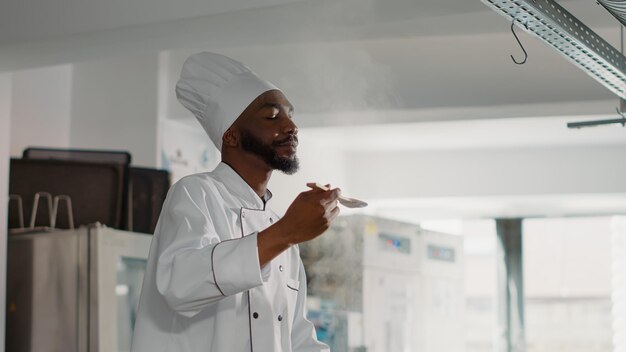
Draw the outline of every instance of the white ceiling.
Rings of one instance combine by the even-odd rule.
[[[271,18],[273,23],[255,23],[263,32],[274,25],[280,25],[286,33],[301,32],[304,27],[311,38],[340,39],[345,36],[358,36],[364,38],[418,36],[449,34],[462,34],[505,31],[505,26],[494,26],[493,12],[478,0],[259,0],[252,1],[236,0],[182,0],[178,1],[158,0],[110,0],[106,1],[62,0],[53,1],[39,0],[5,1],[0,4],[0,46],[21,44],[73,36],[83,34],[135,28],[194,19],[213,20],[228,13],[231,19],[239,18],[244,20],[257,17],[260,21]],[[611,16],[593,1],[583,0],[563,1],[569,10],[590,26],[609,26]],[[330,36],[325,27],[330,27],[333,31]],[[281,17],[272,18],[266,16],[273,14]],[[209,37],[215,34],[205,33]]]
[[[0,72],[98,59],[134,51],[153,52],[199,48],[233,52],[257,71],[280,69],[305,63],[309,67],[292,67],[289,84],[295,85],[295,99],[302,111],[323,111],[328,108],[311,106],[310,101],[325,102],[318,96],[310,99],[313,90],[325,85],[332,75],[343,81],[345,86],[334,83],[334,90],[324,98],[339,97],[344,104],[346,92],[354,91],[351,78],[378,79],[357,94],[381,94],[383,104],[355,105],[354,100],[342,109],[380,108],[421,109],[445,106],[460,107],[611,99],[613,95],[542,43],[526,35],[520,36],[529,53],[528,63],[520,67],[513,65],[508,56],[521,54],[505,19],[492,11],[478,0],[314,0],[213,1],[187,0],[174,2],[163,0],[123,0],[101,1],[61,0],[52,2],[41,0],[5,1],[0,4]],[[619,39],[618,24],[603,8],[588,0],[565,1],[569,10],[615,45]],[[315,61],[340,66],[342,76],[335,71],[321,72]],[[279,66],[277,60],[266,60],[263,51],[287,56]],[[355,60],[369,60],[370,67],[344,65]],[[387,86],[378,86],[382,74]],[[326,105],[336,109],[331,100]],[[544,79],[548,73],[553,79]]]
[[[266,7],[297,2],[302,0],[266,0],[244,1],[222,0],[186,0],[180,1],[158,0],[109,0],[105,1],[87,0],[58,0],[54,1],[38,0],[30,0],[10,1],[2,1],[0,12],[0,45],[13,44],[30,41],[41,41],[61,36],[65,36],[130,27],[142,26],[160,22],[180,20],[188,18],[206,16],[229,12]]]

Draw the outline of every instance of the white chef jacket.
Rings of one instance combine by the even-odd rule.
[[[306,281],[304,269],[297,246],[292,246],[260,269],[257,244],[257,234],[279,218],[267,205],[272,193],[268,192],[266,204],[233,169],[222,162],[213,172],[186,176],[171,187],[165,202],[152,241],[140,299],[131,352],[276,352],[297,352],[328,351],[328,346],[316,340],[314,326],[305,317]]]

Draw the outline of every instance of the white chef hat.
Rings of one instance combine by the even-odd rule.
[[[255,98],[267,91],[278,89],[271,83],[261,79],[247,67],[241,63],[225,56],[207,52],[201,52],[190,56],[183,65],[180,78],[176,86],[176,95],[181,104],[193,113],[217,148],[221,151],[223,135],[226,131]]]

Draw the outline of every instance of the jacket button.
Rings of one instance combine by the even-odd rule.
[[[275,222],[272,220],[274,219],[270,217],[269,219],[270,223],[271,223]]]
[[[282,321],[283,318],[282,315],[279,315],[278,317],[278,321]]]
[[[279,271],[282,272],[284,271],[284,267],[281,265],[279,265]]]
[[[242,210],[241,217],[244,218],[245,218],[245,214]]]
[[[253,318],[256,319],[259,317],[259,314],[256,312],[253,313]]]

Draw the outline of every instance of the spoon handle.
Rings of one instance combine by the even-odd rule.
[[[368,205],[366,202],[359,200],[342,196],[341,194],[338,198],[339,203],[340,203],[345,206],[351,208],[360,208],[365,207]],[[307,185],[311,188],[317,188],[328,192],[329,188],[325,186],[318,183],[312,184],[314,185],[309,184]]]
[[[328,191],[330,190],[329,188],[325,186],[320,184],[321,183],[315,183],[315,188],[318,188],[324,191]],[[346,200],[346,198],[341,195],[338,198],[341,200]],[[309,187],[314,188],[314,187],[309,186]]]

